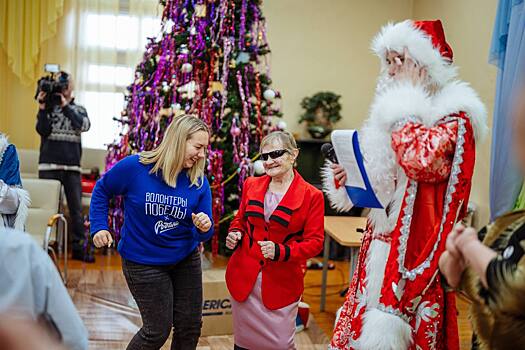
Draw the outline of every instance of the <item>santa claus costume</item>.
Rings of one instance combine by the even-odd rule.
[[[381,60],[383,69],[369,117],[359,134],[361,147],[369,179],[384,209],[371,209],[356,269],[331,342],[330,349],[402,350],[444,349],[453,350],[459,347],[454,294],[445,288],[438,270],[438,260],[445,247],[446,238],[456,221],[465,215],[468,202],[475,159],[475,144],[486,131],[486,110],[469,84],[456,80],[456,70],[452,63],[452,51],[445,39],[441,21],[407,21],[386,25],[373,40],[372,49]],[[397,81],[387,75],[387,54],[393,51],[407,54],[428,73],[426,85],[407,80]],[[343,187],[336,188],[331,169],[327,166],[324,170],[324,188],[333,206],[340,210],[349,210],[353,205]]]

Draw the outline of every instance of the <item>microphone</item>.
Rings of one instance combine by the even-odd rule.
[[[335,151],[333,147],[330,143],[324,143],[321,147],[321,151],[325,157],[327,159],[334,163],[338,164],[337,155],[336,157]]]
[[[325,157],[325,158],[329,160],[333,163],[338,164],[338,160],[333,147],[330,143],[324,143],[321,147],[321,151]],[[336,189],[340,189],[341,185],[334,177],[333,181]]]

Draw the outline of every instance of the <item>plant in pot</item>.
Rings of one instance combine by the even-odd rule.
[[[299,123],[306,122],[308,131],[313,138],[322,139],[328,136],[333,129],[333,124],[342,118],[340,114],[341,106],[339,100],[341,96],[331,92],[319,92],[310,97],[305,97],[300,104],[304,111],[299,120]]]

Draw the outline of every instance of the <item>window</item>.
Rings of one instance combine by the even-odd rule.
[[[83,103],[87,110],[91,121],[91,127],[89,131],[83,135],[83,147],[92,148],[105,149],[108,143],[110,143],[117,137],[120,130],[118,123],[113,118],[120,115],[123,108],[123,93],[87,91],[83,93]]]
[[[120,116],[124,106],[124,90],[132,82],[135,67],[141,60],[148,37],[156,37],[160,31],[161,19],[156,17],[156,10],[144,15],[133,15],[129,13],[121,13],[117,14],[88,12],[81,15],[78,31],[77,62],[75,93],[80,104],[86,107],[91,123],[91,129],[83,135],[83,147],[90,148],[104,149],[117,138],[120,131],[120,124],[113,119]],[[151,0],[157,5],[157,0]]]
[[[144,47],[148,36],[154,36],[159,32],[154,29],[160,29],[160,20],[153,17],[140,19],[129,15],[110,15],[88,14],[86,18],[86,27],[85,36],[83,41],[88,47],[99,48],[104,48],[122,50],[136,50]]]

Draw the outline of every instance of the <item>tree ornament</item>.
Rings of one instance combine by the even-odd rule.
[[[268,101],[273,101],[275,99],[276,95],[275,91],[271,89],[266,89],[263,94],[264,98]]]
[[[285,130],[287,127],[287,123],[284,121],[282,120],[277,123],[277,128],[280,130]]]
[[[171,34],[173,30],[173,25],[174,27],[175,23],[173,20],[169,19],[164,23],[163,29],[165,34]]]
[[[264,165],[262,160],[257,160],[253,163],[254,173],[257,175],[261,175],[265,173]]]
[[[239,136],[241,133],[241,129],[239,127],[235,126],[231,128],[231,134],[234,136]]]
[[[189,51],[186,44],[182,44],[181,46],[180,44],[180,48],[179,52],[184,55],[186,55],[190,52]]]
[[[205,17],[206,15],[206,5],[200,4],[199,5],[195,5],[195,13],[197,17]]]
[[[250,54],[247,52],[239,52],[236,59],[236,64],[244,63],[245,64],[249,62],[250,60]]]
[[[191,63],[184,63],[181,67],[181,71],[184,73],[190,73],[193,69],[193,67]]]

